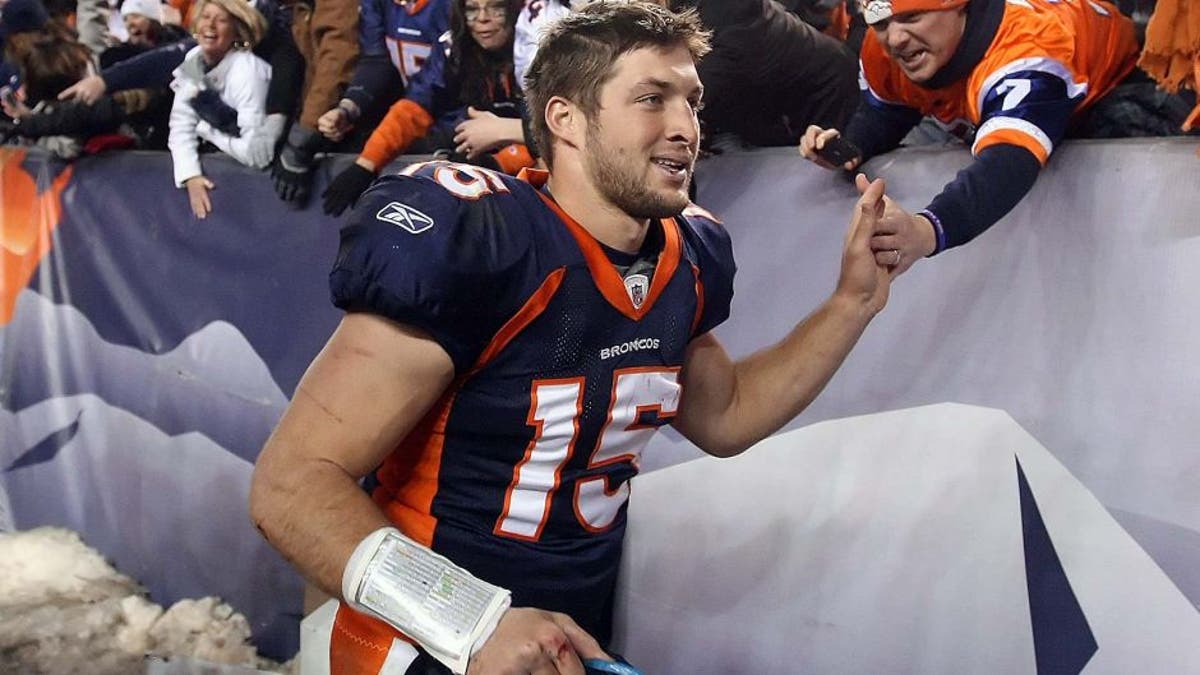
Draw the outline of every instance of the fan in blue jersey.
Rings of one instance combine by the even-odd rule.
[[[550,171],[507,176],[483,168],[444,162],[420,163],[379,181],[363,195],[342,231],[342,244],[331,277],[333,299],[347,314],[297,388],[294,400],[258,459],[251,491],[251,514],[261,531],[308,579],[341,600],[329,639],[331,673],[585,673],[584,665],[609,660],[613,596],[626,521],[626,503],[643,447],[658,428],[669,423],[703,450],[722,457],[740,453],[791,420],[817,395],[887,299],[895,253],[871,250],[883,211],[883,184],[858,177],[860,191],[835,293],[780,342],[746,359],[732,361],[711,331],[729,316],[735,268],[729,235],[721,224],[686,198],[700,138],[696,113],[703,93],[695,63],[708,49],[707,36],[694,13],[676,14],[651,4],[599,1],[564,19],[548,32],[527,77],[534,132]],[[373,471],[378,484],[368,497],[357,482]]]
[[[379,120],[388,107],[403,96],[411,80],[421,69],[449,28],[450,16],[450,0],[361,0],[359,11],[359,60],[348,88],[337,106],[324,113],[318,120],[318,130],[332,141],[341,141],[356,125],[365,124],[368,132]]]

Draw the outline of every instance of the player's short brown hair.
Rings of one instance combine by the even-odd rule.
[[[552,135],[545,121],[545,106],[552,97],[560,96],[578,105],[590,118],[599,107],[599,91],[612,76],[614,63],[624,54],[646,47],[668,48],[683,45],[697,61],[709,51],[709,32],[702,25],[694,10],[677,13],[651,3],[625,0],[597,0],[553,23],[539,42],[537,53],[526,75],[524,86],[531,118],[534,140],[548,167],[553,163]]]

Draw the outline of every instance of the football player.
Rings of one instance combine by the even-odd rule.
[[[707,453],[734,456],[781,427],[814,399],[888,298],[893,254],[871,249],[883,211],[883,184],[858,177],[858,201],[834,294],[780,342],[735,363],[711,332],[729,313],[735,268],[728,234],[720,223],[688,203],[687,192],[700,139],[696,114],[703,94],[695,63],[708,50],[707,35],[693,13],[677,14],[646,3],[601,1],[565,18],[548,32],[527,78],[535,132],[549,170],[510,177],[478,167],[432,161],[380,179],[363,195],[345,227],[331,280],[334,302],[348,312],[298,386],[291,404],[257,461],[251,492],[251,516],[268,540],[316,584],[342,599],[329,643],[333,673],[423,672],[431,666],[472,675],[515,672],[583,674],[585,662],[605,662],[629,493],[643,447],[657,428],[669,423]],[[379,484],[368,497],[356,482],[373,471]]]

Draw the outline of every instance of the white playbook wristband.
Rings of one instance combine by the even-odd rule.
[[[511,604],[511,595],[508,590],[480,580],[448,559],[413,541],[394,528],[385,527],[371,533],[355,548],[344,570],[342,584],[343,597],[355,609],[385,621],[417,642],[430,654],[458,675],[465,673],[470,657],[491,635],[503,614]]]

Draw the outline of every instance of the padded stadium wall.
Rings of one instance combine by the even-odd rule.
[[[0,149],[0,527],[64,526],[77,531],[165,605],[180,598],[219,595],[248,616],[264,654],[285,659],[296,650],[301,582],[256,534],[245,512],[251,465],[301,375],[338,320],[324,283],[337,247],[337,223],[311,207],[292,211],[276,200],[267,177],[221,157],[205,156],[205,170],[215,183],[213,215],[201,222],[190,216],[184,191],[172,188],[169,156],[137,153],[90,157],[66,168],[30,151]],[[1030,195],[1010,215],[973,243],[919,263],[893,285],[891,300],[822,396],[788,430],[827,420],[946,402],[999,409],[1037,441],[1113,518],[1193,607],[1200,605],[1200,453],[1196,452],[1200,371],[1194,361],[1200,342],[1200,164],[1192,141],[1071,142],[1059,150]],[[698,166],[699,203],[726,221],[739,263],[732,318],[716,331],[731,353],[740,356],[781,337],[834,287],[840,247],[855,195],[851,183],[806,163],[791,150],[763,150],[710,157]],[[908,149],[877,159],[866,170],[888,179],[888,193],[914,211],[970,161],[965,149]],[[643,458],[643,471],[655,471],[700,455],[670,431],[657,437]],[[858,645],[886,659],[889,644]],[[329,181],[329,161],[318,176],[318,191]]]

